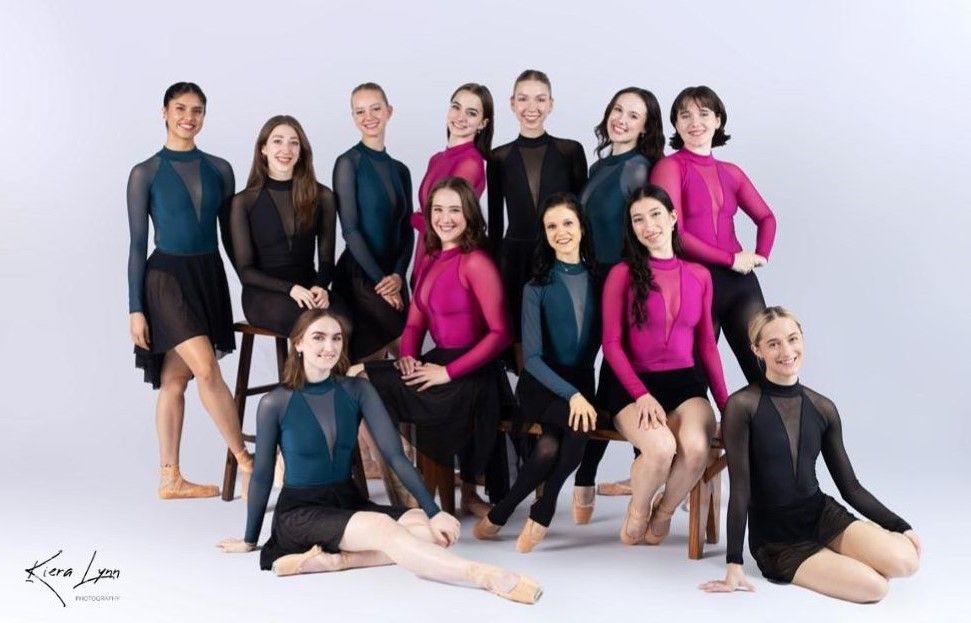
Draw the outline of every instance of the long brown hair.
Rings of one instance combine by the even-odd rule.
[[[479,202],[473,190],[465,179],[453,176],[444,178],[432,186],[423,209],[426,228],[425,233],[425,247],[430,254],[442,249],[441,241],[431,225],[432,211],[431,207],[435,195],[439,190],[448,189],[455,191],[459,196],[466,227],[458,240],[458,244],[463,254],[483,247],[486,239],[486,225]]]
[[[328,309],[310,309],[302,313],[295,322],[289,337],[289,347],[282,380],[282,385],[291,389],[301,389],[306,382],[302,356],[296,351],[295,344],[302,339],[308,328],[315,322],[324,318],[333,318],[340,328],[342,339],[341,353],[337,363],[332,370],[332,374],[341,375],[345,374],[350,365],[348,354],[349,334],[347,330],[347,324],[341,316]]]
[[[494,115],[494,102],[490,91],[486,86],[478,83],[466,83],[456,88],[450,99],[450,103],[461,91],[466,91],[478,97],[482,104],[482,118],[487,121],[486,126],[475,135],[474,143],[481,156],[486,159],[490,158],[494,127],[493,119]],[[450,131],[446,129],[446,138],[450,138]]]
[[[650,251],[641,243],[634,230],[630,212],[635,203],[644,199],[653,199],[662,204],[669,214],[675,214],[675,210],[669,195],[662,187],[649,184],[634,193],[628,200],[625,221],[625,236],[623,254],[623,260],[628,264],[631,281],[631,290],[633,294],[632,309],[636,327],[641,327],[647,319],[646,301],[650,290],[658,288],[652,273],[649,261],[651,257]],[[683,249],[678,230],[675,222],[672,233],[672,245],[675,256],[681,257]]]
[[[294,129],[300,143],[300,155],[294,167],[292,191],[292,198],[296,215],[296,227],[298,231],[307,231],[312,229],[315,219],[320,186],[314,171],[312,147],[300,123],[291,115],[276,115],[267,120],[260,130],[255,143],[253,159],[246,189],[261,188],[269,177],[267,158],[260,151],[265,146],[273,129],[280,125],[288,125]]]

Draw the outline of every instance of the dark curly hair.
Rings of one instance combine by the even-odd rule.
[[[603,157],[603,152],[609,148],[611,143],[608,133],[608,122],[610,115],[620,96],[630,93],[636,95],[642,99],[646,108],[645,128],[643,133],[639,135],[635,149],[650,161],[652,165],[664,157],[664,144],[665,140],[662,123],[660,106],[656,97],[648,90],[638,87],[631,86],[620,90],[612,97],[605,110],[601,121],[594,129],[598,144],[595,151],[599,159]]]
[[[550,283],[555,259],[555,252],[545,239],[545,230],[543,222],[546,212],[557,207],[565,207],[574,213],[578,220],[582,236],[579,245],[580,262],[592,273],[595,268],[593,242],[580,201],[571,193],[561,192],[550,195],[540,204],[538,234],[533,256],[532,271],[532,282],[537,285],[544,285]]]
[[[631,280],[631,289],[634,295],[632,309],[636,326],[641,327],[647,319],[646,301],[650,290],[659,288],[653,278],[649,262],[651,256],[649,251],[639,240],[634,230],[630,216],[630,210],[634,204],[643,199],[654,199],[661,203],[669,213],[674,214],[674,206],[667,192],[659,186],[649,184],[632,194],[627,203],[627,217],[625,221],[625,234],[623,260],[628,264]],[[676,222],[672,234],[672,246],[676,256],[682,256],[682,246]]]

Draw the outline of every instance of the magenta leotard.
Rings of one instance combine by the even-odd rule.
[[[406,325],[401,337],[400,354],[417,358],[426,332],[429,331],[437,347],[446,349],[465,348],[469,350],[446,366],[449,377],[453,379],[472,372],[495,358],[511,344],[512,335],[506,309],[506,302],[498,270],[484,251],[476,250],[463,254],[458,247],[429,256],[416,281],[415,295],[409,308]]]
[[[448,148],[435,154],[430,158],[427,169],[418,191],[420,211],[412,213],[411,218],[412,227],[419,232],[416,243],[413,276],[413,283],[425,257],[424,239],[422,235],[426,229],[423,215],[431,188],[439,181],[447,177],[459,177],[466,180],[472,188],[477,198],[481,198],[486,186],[485,160],[472,141]]]
[[[744,249],[736,237],[733,219],[739,207],[754,221],[757,227],[756,253],[768,259],[773,245],[776,229],[776,220],[771,210],[742,170],[733,164],[716,160],[712,155],[704,156],[683,149],[660,160],[653,168],[650,175],[651,183],[663,187],[670,196],[681,224],[680,233],[686,258],[706,264],[730,267],[734,264],[734,254]]]
[[[649,392],[636,373],[648,371],[654,372],[694,367],[694,352],[696,343],[716,403],[720,410],[724,408],[728,396],[713,330],[711,312],[712,288],[710,275],[705,267],[676,258],[662,260],[650,259],[650,266],[657,289],[651,289],[646,300],[646,321],[639,327],[634,323],[632,283],[628,264],[622,261],[610,270],[603,291],[603,355],[621,383],[634,400]]]

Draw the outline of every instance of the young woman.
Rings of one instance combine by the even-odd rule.
[[[420,207],[425,205],[432,186],[441,179],[453,176],[465,179],[473,189],[477,198],[481,198],[486,183],[485,160],[490,154],[493,134],[493,124],[494,106],[491,92],[483,85],[475,83],[466,83],[457,88],[452,95],[446,118],[447,148],[431,157],[418,193]],[[424,215],[419,211],[411,214],[411,224],[418,232],[412,281],[413,287],[425,255],[423,236],[425,229]]]
[[[382,88],[375,83],[364,83],[353,89],[351,97],[352,117],[361,134],[361,141],[338,158],[334,166],[333,180],[338,203],[337,207],[346,248],[338,261],[333,288],[347,305],[355,326],[350,345],[351,361],[385,355],[389,347],[393,350],[404,325],[407,296],[404,279],[412,255],[413,233],[409,221],[412,210],[410,174],[406,166],[390,157],[385,149],[385,130],[393,111]]]
[[[348,364],[342,321],[329,310],[315,309],[303,313],[294,325],[283,385],[263,397],[258,410],[256,466],[250,487],[245,538],[222,540],[217,546],[225,552],[247,552],[256,549],[272,484],[275,455],[279,445],[287,463],[286,482],[275,506],[271,536],[261,549],[260,566],[281,576],[397,563],[423,578],[458,584],[472,584],[514,601],[535,603],[542,591],[535,581],[501,568],[463,559],[445,550],[459,538],[459,521],[438,508],[400,446],[398,433],[372,386],[366,380],[341,377]],[[366,423],[385,458],[422,506],[419,510],[378,505],[364,499],[350,478],[352,453],[357,429],[362,420]]]
[[[417,447],[429,458],[443,465],[452,465],[456,454],[460,454],[462,486],[461,509],[481,517],[490,507],[476,495],[476,477],[484,472],[496,438],[502,383],[508,383],[496,359],[512,342],[502,285],[494,264],[482,249],[486,227],[474,192],[465,180],[449,176],[432,186],[424,211],[426,222],[425,244],[429,255],[418,277],[401,342],[401,356],[396,362],[368,362],[364,368],[390,411],[400,421],[415,422]],[[430,332],[436,347],[423,355],[419,352],[426,333]],[[500,496],[506,493],[490,489],[490,496]]]
[[[727,393],[711,322],[711,280],[705,268],[678,258],[677,216],[666,191],[650,184],[630,197],[624,260],[609,272],[603,291],[603,355],[613,371],[598,390],[598,401],[613,414],[615,427],[641,452],[631,466],[632,497],[619,536],[625,544],[660,543],[668,533],[672,514],[705,469],[715,423],[704,382],[697,376],[695,357],[697,351],[719,410],[725,406]],[[655,495],[663,483],[663,496]]]
[[[161,498],[211,497],[220,494],[216,485],[197,485],[183,479],[179,470],[179,451],[184,413],[184,395],[190,378],[196,379],[201,400],[245,474],[252,471],[252,459],[244,446],[233,398],[221,375],[217,358],[235,349],[232,310],[227,282],[218,248],[216,225],[218,219],[229,258],[233,258],[228,238],[229,203],[236,188],[230,163],[200,151],[194,141],[204,124],[207,99],[196,83],[181,82],[171,85],[164,94],[162,113],[168,134],[163,149],[131,170],[127,192],[130,243],[128,269],[130,326],[137,367],[144,370],[145,380],[160,390],[156,410],[161,462],[161,481],[158,492]],[[146,261],[149,220],[154,227],[154,250]]]
[[[598,161],[591,166],[589,179],[580,197],[591,228],[599,274],[604,276],[621,260],[629,197],[646,184],[651,167],[663,157],[664,139],[660,106],[652,92],[638,87],[627,87],[617,92],[610,100],[599,123],[595,128]],[[607,440],[590,440],[574,480],[573,516],[576,523],[588,523],[592,514],[597,469],[607,447]],[[630,487],[628,482],[603,483],[597,487],[597,493],[605,495],[630,495]],[[610,365],[601,366],[600,375],[611,374]]]
[[[543,425],[543,433],[526,461],[508,495],[480,520],[472,533],[479,539],[494,538],[520,502],[542,484],[542,493],[530,509],[529,517],[517,541],[517,550],[524,553],[532,550],[544,537],[554,514],[557,497],[564,482],[580,462],[587,439],[586,433],[596,427],[597,413],[591,403],[594,393],[594,360],[599,347],[599,307],[592,267],[593,254],[578,199],[570,194],[556,193],[547,198],[541,206],[541,220],[546,242],[537,248],[534,263],[534,279],[524,288],[522,326],[525,367],[516,389],[523,417],[522,426],[527,428],[536,420]]]
[[[316,180],[311,146],[299,122],[288,114],[269,118],[258,134],[246,189],[235,196],[232,203],[231,228],[236,268],[243,286],[242,299],[243,310],[248,322],[287,336],[297,318],[304,309],[331,307],[335,302],[327,289],[333,274],[336,225],[336,209],[333,192]],[[316,254],[317,268],[313,265]],[[342,312],[337,304],[335,311]]]
[[[518,138],[493,150],[487,170],[489,192],[488,205],[489,251],[499,265],[514,324],[515,355],[517,372],[523,368],[520,333],[521,297],[524,285],[531,279],[531,260],[538,241],[538,208],[551,193],[568,192],[578,196],[586,181],[587,167],[582,145],[576,141],[553,137],[546,133],[544,122],[554,108],[550,80],[544,72],[530,69],[522,72],[515,81],[510,106],[520,125]]]
[[[722,434],[726,449],[731,486],[727,520],[728,543],[726,580],[705,583],[700,588],[710,592],[728,592],[740,588],[755,590],[744,575],[742,549],[747,518],[749,522],[749,547],[763,575],[772,582],[793,583],[830,596],[856,602],[875,602],[886,596],[889,578],[909,576],[918,570],[922,542],[908,524],[881,504],[857,479],[844,447],[839,412],[831,400],[798,382],[804,353],[803,333],[797,318],[783,307],[771,307],[756,314],[749,327],[751,349],[766,371],[763,378],[732,395],[722,417]],[[820,492],[814,469],[820,452],[843,498],[874,523],[860,521],[831,497]]]
[[[744,374],[749,383],[757,382],[761,374],[747,341],[747,327],[752,317],[766,306],[754,268],[766,265],[774,240],[776,228],[775,217],[756,189],[738,166],[713,159],[712,148],[726,144],[730,137],[725,131],[727,113],[724,105],[715,92],[706,86],[684,88],[672,104],[670,119],[676,130],[669,144],[679,151],[656,164],[651,173],[651,182],[664,188],[671,197],[680,221],[685,258],[706,265],[710,272],[714,290],[712,309],[716,338],[722,329]],[[755,252],[745,251],[735,235],[734,217],[740,207],[755,223],[757,230]]]

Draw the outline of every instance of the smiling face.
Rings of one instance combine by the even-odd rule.
[[[754,354],[765,363],[766,378],[773,383],[791,385],[797,380],[803,359],[804,347],[802,331],[799,326],[792,318],[781,317],[768,322],[762,329],[758,343],[752,346]]]
[[[631,224],[638,242],[648,249],[652,257],[661,258],[668,258],[673,256],[672,232],[677,219],[675,214],[667,210],[663,203],[651,197],[644,197],[633,203],[630,208]]]
[[[622,153],[631,149],[635,146],[640,135],[644,133],[647,119],[647,106],[641,97],[633,93],[622,93],[616,100],[607,118],[607,135],[613,146],[612,153]]]
[[[441,242],[442,249],[446,250],[456,247],[460,238],[465,231],[467,224],[463,211],[461,198],[458,192],[449,188],[442,188],[435,192],[431,199],[431,210],[430,219],[432,228]]]
[[[383,140],[384,133],[388,122],[394,110],[385,100],[381,92],[371,89],[363,89],[353,94],[351,101],[352,116],[357,127],[364,138]]]
[[[302,355],[304,373],[308,379],[326,377],[340,360],[344,345],[344,337],[339,323],[332,317],[323,317],[313,322],[294,345],[295,350]]]
[[[510,100],[511,109],[520,124],[520,134],[529,137],[539,136],[545,132],[544,125],[546,119],[553,110],[553,100],[549,87],[541,81],[535,80],[525,80],[515,83],[514,92]]]
[[[286,124],[281,124],[274,127],[271,131],[266,142],[261,148],[261,153],[265,157],[270,177],[279,180],[287,180],[292,179],[294,168],[300,158],[301,146],[299,136],[294,128]]]
[[[195,136],[202,130],[205,114],[205,105],[197,94],[189,92],[172,98],[163,109],[163,117],[167,129],[169,142],[193,144]]]
[[[554,251],[557,259],[567,263],[578,263],[580,259],[579,247],[583,234],[580,222],[574,211],[564,205],[558,205],[545,211],[543,218],[543,226],[547,242]]]
[[[721,119],[716,113],[707,107],[701,106],[694,99],[689,99],[678,112],[675,124],[675,128],[685,147],[692,151],[710,152],[715,131],[721,127]]]
[[[487,126],[489,120],[484,118],[482,100],[470,91],[462,90],[457,92],[450,103],[446,118],[447,130],[449,134],[450,144],[461,144],[474,140],[476,134]]]

